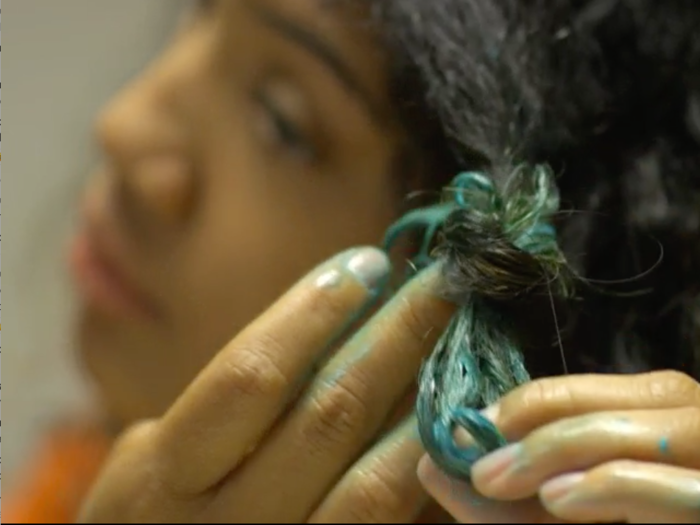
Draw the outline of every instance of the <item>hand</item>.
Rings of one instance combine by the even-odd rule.
[[[87,522],[355,522],[405,522],[417,518],[429,499],[416,477],[417,464],[423,452],[413,417],[396,426],[388,424],[402,400],[412,404],[410,394],[421,363],[452,314],[453,307],[429,293],[436,271],[430,270],[414,279],[329,359],[325,359],[329,346],[352,320],[357,318],[389,273],[387,256],[375,249],[363,249],[338,256],[312,272],[225,347],[161,419],[140,424],[123,435],[84,508],[80,521]]]
[[[473,487],[447,479],[427,457],[420,462],[419,475],[427,490],[461,523],[558,523],[563,522],[700,523],[700,384],[679,372],[658,372],[649,374],[628,376],[574,376],[540,380],[525,385],[507,395],[486,413],[510,440],[521,440],[482,459],[473,468]]]

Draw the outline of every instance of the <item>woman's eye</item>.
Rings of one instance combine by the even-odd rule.
[[[316,152],[312,143],[308,138],[302,127],[298,125],[270,100],[264,96],[258,96],[258,101],[262,107],[264,114],[263,118],[266,119],[265,127],[268,131],[269,137],[274,144],[289,151],[294,155],[301,158],[306,161],[313,161],[316,157]]]
[[[210,12],[215,6],[217,0],[194,0],[194,11],[202,13]]]

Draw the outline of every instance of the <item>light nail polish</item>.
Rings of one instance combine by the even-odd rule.
[[[373,248],[363,248],[352,254],[346,264],[347,271],[352,275],[371,292],[375,293],[384,286],[388,275],[390,271],[390,263],[387,256],[381,250]]]
[[[488,407],[481,411],[482,415],[483,415],[492,422],[495,422],[497,419],[500,411],[500,407],[497,403]]]
[[[476,463],[472,470],[473,476],[481,479],[484,483],[488,483],[505,472],[512,467],[520,455],[522,447],[518,442],[491,453]]]
[[[543,499],[552,504],[560,502],[570,495],[575,488],[584,480],[586,474],[580,473],[574,473],[560,476],[545,483],[540,490],[540,494]]]

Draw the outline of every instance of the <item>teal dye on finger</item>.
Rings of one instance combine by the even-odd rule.
[[[384,295],[387,289],[390,275],[386,275],[377,285],[376,289],[372,291],[368,290],[367,296],[361,307],[355,310],[346,320],[338,331],[332,336],[327,345],[329,349],[335,347],[338,343],[351,334],[351,330],[356,327],[361,320],[368,316],[368,314],[384,300]]]
[[[414,273],[436,263],[442,264],[440,271],[444,281],[460,279],[459,288],[470,287],[467,292],[460,291],[457,310],[420,372],[416,408],[421,438],[427,453],[441,470],[453,478],[469,481],[472,466],[485,455],[506,445],[507,441],[495,425],[479,412],[494,403],[506,393],[530,380],[517,339],[511,330],[512,320],[497,307],[498,300],[505,301],[527,294],[530,281],[545,285],[550,293],[565,297],[570,293],[564,274],[565,259],[557,244],[556,232],[550,221],[559,208],[559,198],[551,171],[546,166],[519,166],[499,192],[489,177],[480,172],[460,173],[445,190],[445,200],[433,206],[412,211],[400,219],[386,232],[384,247],[388,252],[402,234],[423,232],[419,251],[410,262]],[[454,433],[457,428],[468,431],[476,445],[465,449],[456,443]],[[514,261],[523,254],[538,274],[520,275]]]
[[[670,454],[670,452],[669,439],[666,437],[662,437],[659,441],[659,451],[660,451],[662,455],[666,456]]]

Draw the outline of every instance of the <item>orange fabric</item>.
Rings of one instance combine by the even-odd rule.
[[[52,435],[33,457],[28,469],[17,488],[3,498],[2,505],[2,523],[74,523],[82,502],[107,456],[111,443],[100,431],[92,428],[73,428],[60,429]]]

